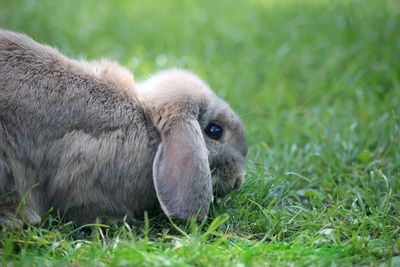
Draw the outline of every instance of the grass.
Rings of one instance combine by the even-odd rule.
[[[189,68],[200,74],[243,118],[250,145],[245,187],[239,192],[231,194],[214,205],[209,220],[201,225],[191,223],[175,225],[161,217],[109,226],[93,225],[81,229],[49,217],[41,226],[10,230],[0,234],[0,265],[71,265],[194,266],[341,265],[379,265],[400,266],[400,5],[396,0],[362,0],[344,1],[293,0],[183,1],[56,1],[2,0],[0,4],[0,27],[25,32],[39,41],[51,44],[70,56],[93,59],[103,57],[116,59],[133,71],[138,80],[146,78],[149,73],[172,66]]]

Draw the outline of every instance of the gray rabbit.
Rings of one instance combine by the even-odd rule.
[[[0,30],[0,219],[4,224],[18,218],[30,223],[37,223],[50,208],[78,224],[90,223],[101,217],[111,222],[142,215],[144,211],[161,209],[168,217],[183,219],[195,217],[205,218],[214,195],[221,196],[241,187],[244,178],[247,147],[243,127],[238,117],[225,102],[216,96],[203,81],[190,72],[177,69],[168,70],[155,75],[143,83],[136,83],[128,71],[116,63],[105,60],[94,62],[69,59],[53,48],[37,43],[26,35]]]

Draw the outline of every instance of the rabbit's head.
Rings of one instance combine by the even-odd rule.
[[[174,69],[157,74],[139,86],[139,94],[144,104],[149,108],[153,122],[161,137],[161,142],[158,148],[153,164],[153,179],[158,199],[164,212],[170,217],[185,219],[196,216],[203,218],[207,213],[214,194],[216,196],[223,196],[235,189],[239,189],[243,185],[245,170],[245,159],[247,152],[247,146],[243,126],[240,120],[227,103],[216,96],[203,81],[193,74],[187,71]]]

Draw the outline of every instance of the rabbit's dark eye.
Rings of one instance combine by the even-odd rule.
[[[211,138],[215,140],[216,140],[220,139],[223,133],[222,127],[215,123],[209,123],[206,128],[205,131],[206,134]]]

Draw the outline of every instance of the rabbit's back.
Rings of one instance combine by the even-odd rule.
[[[118,85],[105,81],[89,72],[87,68],[78,61],[68,59],[53,48],[37,44],[27,36],[0,30],[0,100],[2,104],[0,108],[1,114],[8,114],[12,117],[25,117],[25,124],[34,121],[36,125],[30,125],[30,130],[37,128],[42,132],[44,124],[53,128],[49,134],[54,135],[56,130],[64,131],[79,128],[89,132],[100,132],[114,127],[118,128],[136,118],[137,113],[142,113],[140,105],[134,97],[127,97],[126,93],[118,89]]]
[[[0,30],[0,193],[14,189],[20,194],[31,191],[31,204],[38,214],[43,213],[50,206],[61,210],[74,221],[89,221],[101,214],[110,214],[110,217],[128,213],[126,206],[138,211],[144,206],[153,206],[153,202],[143,204],[143,199],[155,199],[151,183],[151,165],[147,166],[154,156],[157,136],[152,139],[153,134],[144,107],[138,102],[133,93],[119,88],[118,83],[97,76],[88,69],[85,63],[69,59],[50,47],[38,44],[27,36]],[[76,218],[76,213],[84,218]]]

